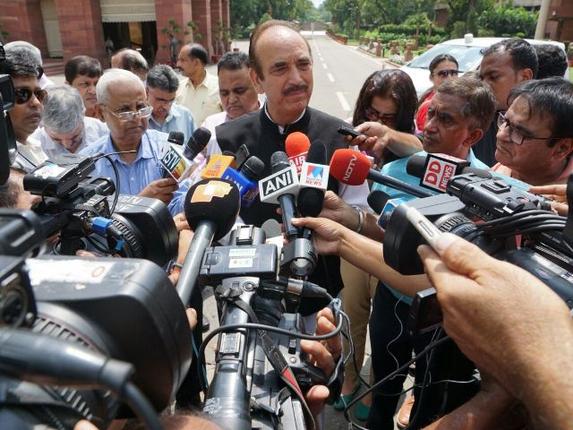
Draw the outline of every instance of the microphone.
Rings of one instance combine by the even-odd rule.
[[[292,225],[292,219],[295,213],[295,197],[298,193],[299,183],[295,167],[290,165],[287,154],[281,151],[277,151],[271,155],[271,175],[259,181],[259,193],[261,202],[276,203],[281,205],[283,225],[286,237],[290,240],[298,235],[298,229]]]
[[[184,135],[182,132],[176,131],[171,131],[168,136],[168,142],[175,144],[179,146],[183,146],[184,140]]]
[[[186,159],[192,160],[205,148],[211,137],[211,132],[207,129],[203,127],[200,127],[194,131],[183,148],[183,154]]]
[[[343,183],[351,185],[357,185],[362,184],[365,180],[370,179],[376,182],[396,189],[407,193],[417,197],[428,197],[434,195],[431,192],[424,190],[401,181],[370,168],[371,164],[369,158],[365,155],[359,152],[348,149],[337,149],[333,155],[330,164],[330,174],[338,180]]]
[[[451,178],[457,175],[471,173],[483,178],[491,179],[492,175],[489,171],[469,166],[469,162],[446,154],[436,153],[430,153],[425,156],[419,155],[414,155],[408,160],[406,168],[407,173],[420,179],[420,185],[427,188],[443,193],[445,193],[447,184]]]
[[[319,141],[315,141],[311,146],[308,152],[307,159],[303,164],[300,181],[300,188],[297,200],[297,208],[301,216],[305,216],[316,217],[322,210],[324,195],[328,185],[329,172],[330,168],[327,164],[327,156],[326,147]]]
[[[258,194],[258,186],[257,182],[261,177],[265,167],[264,163],[256,156],[250,156],[247,160],[242,163],[242,167],[238,171],[231,167],[227,168],[221,177],[234,183],[237,187],[240,193],[242,206],[250,207],[253,202],[256,198]]]
[[[184,209],[185,215],[190,227],[195,232],[184,262],[177,285],[177,292],[183,303],[187,305],[193,293],[200,270],[204,252],[213,240],[218,240],[227,234],[233,226],[240,209],[240,194],[237,188],[231,182],[221,179],[209,179],[199,181],[190,188],[185,196]]]
[[[306,160],[308,151],[311,146],[309,138],[303,132],[293,132],[286,137],[285,144],[285,152],[287,153],[290,164],[296,167],[298,176],[301,174],[303,164]]]
[[[234,157],[229,155],[214,154],[210,157],[209,161],[201,173],[201,179],[217,178],[221,178],[224,173],[226,169],[230,167],[234,161]]]
[[[386,204],[390,200],[390,196],[386,193],[380,190],[376,190],[369,193],[367,200],[370,207],[375,213],[380,214],[383,210]]]

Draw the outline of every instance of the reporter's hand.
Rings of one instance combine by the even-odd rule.
[[[183,264],[187,255],[194,233],[190,230],[184,230],[179,231],[178,246],[178,253],[176,263]],[[176,285],[178,281],[180,273],[180,268],[174,267],[171,272],[168,276],[173,285]]]
[[[156,180],[148,184],[139,194],[140,196],[147,197],[156,198],[162,201],[167,204],[172,200],[173,194],[178,188],[178,184],[176,180],[170,177],[171,178],[164,178]]]
[[[309,362],[322,370],[329,377],[335,368],[336,362],[342,352],[342,341],[339,335],[320,342],[307,340],[301,340],[301,348],[308,356]],[[323,385],[317,385],[310,388],[305,397],[313,416],[317,416],[322,410],[329,396],[329,391],[327,387]],[[332,312],[329,308],[325,308],[317,313],[317,322],[316,335],[325,335],[336,329],[336,323]]]
[[[318,217],[328,218],[350,229],[356,230],[359,222],[359,216],[357,211],[332,191],[327,191],[325,194],[322,209]]]
[[[553,184],[555,185],[538,186],[534,186],[530,187],[529,192],[540,195],[552,200],[551,206],[559,215],[563,216],[567,216],[569,210],[566,192],[567,184]]]
[[[174,216],[173,219],[178,232],[182,230],[190,230],[190,227],[186,219],[185,213],[182,212]]]
[[[382,157],[384,149],[389,145],[392,132],[391,128],[378,122],[366,122],[359,125],[354,129],[362,134],[352,140],[350,144],[358,146],[360,150],[366,151],[375,157],[378,162]]]
[[[197,314],[194,308],[189,308],[186,310],[186,314],[189,324],[191,330],[194,330],[197,324]]]
[[[325,255],[332,254],[338,255],[340,243],[343,238],[345,233],[348,229],[340,224],[327,218],[314,218],[309,217],[305,218],[294,218],[292,221],[293,225],[297,227],[307,227],[313,231],[312,237],[315,249],[317,253]]]
[[[81,420],[77,422],[74,427],[74,430],[98,430],[98,428],[87,420]]]
[[[568,309],[562,300],[544,284],[532,275],[513,265],[490,257],[474,245],[451,234],[445,234],[437,245],[439,255],[426,245],[418,249],[428,276],[438,292],[438,299],[442,309],[444,328],[464,353],[480,367],[490,374],[519,399],[526,378],[531,377],[533,369],[543,368],[546,357],[540,355],[540,351],[559,351],[564,339],[573,339],[573,332]]]

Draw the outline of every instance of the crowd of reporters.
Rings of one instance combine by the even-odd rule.
[[[336,125],[344,122],[308,107],[312,89],[312,59],[310,46],[289,24],[272,21],[255,30],[248,55],[236,52],[225,54],[218,64],[218,78],[208,74],[206,51],[199,44],[185,45],[178,54],[177,65],[184,75],[183,83],[169,65],[148,66],[143,57],[127,49],[113,56],[111,69],[104,71],[97,60],[82,55],[66,64],[66,86],[42,85],[41,61],[33,47],[23,44],[7,45],[4,70],[14,81],[16,104],[9,113],[19,149],[12,173],[0,196],[2,207],[30,208],[35,200],[22,189],[22,175],[63,154],[112,154],[97,161],[94,175],[115,179],[119,193],[156,198],[168,205],[179,231],[179,249],[168,274],[175,285],[193,235],[182,213],[185,197],[211,158],[229,150],[233,153],[243,141],[265,164],[264,175],[270,175],[270,156],[292,131],[303,131],[326,147],[326,165],[336,151],[350,144],[372,156],[383,174],[417,186],[421,181],[407,171],[409,156],[442,153],[467,161],[473,167],[488,169],[514,187],[551,197],[558,212],[567,215],[564,184],[573,170],[573,84],[563,79],[562,60],[552,77],[538,75],[548,62],[522,39],[507,39],[486,50],[477,76],[459,76],[455,58],[445,56],[430,67],[435,88],[418,105],[410,77],[398,70],[376,71],[366,80],[359,94],[351,123],[359,135],[345,140],[336,134]],[[366,327],[369,322],[372,351],[372,384],[382,380],[436,340],[436,336],[413,336],[404,329],[413,295],[430,286],[437,288],[445,332],[454,342],[439,345],[430,362],[423,358],[416,363],[412,414],[402,425],[412,428],[519,428],[531,424],[537,428],[566,428],[570,427],[573,386],[568,380],[569,354],[573,352],[573,327],[568,307],[542,282],[513,265],[496,260],[474,246],[452,235],[443,236],[438,248],[419,247],[426,274],[405,277],[384,262],[382,243],[385,233],[366,201],[369,190],[382,191],[397,204],[413,200],[413,194],[384,185],[351,185],[331,180],[319,216],[292,219],[293,226],[311,228],[315,251],[322,256],[315,279],[333,295],[340,293],[351,321],[358,352],[358,367],[362,366]],[[373,389],[371,407],[366,400],[355,414],[371,428],[391,430],[405,376],[401,374]],[[160,160],[172,147],[167,132],[180,131],[188,142],[200,124],[211,132],[205,150],[190,162],[189,177],[182,181],[166,172]],[[341,350],[339,340],[304,344],[318,366],[330,371]],[[257,201],[253,207],[241,209],[242,221],[260,225],[270,217],[282,220],[275,210]],[[359,379],[350,359],[338,406],[343,408],[358,395]],[[197,377],[190,377],[177,399],[184,406],[197,404]],[[307,396],[317,415],[329,394],[317,386]],[[199,293],[189,304],[196,310],[188,313],[191,326],[202,323],[202,299]],[[318,313],[318,335],[334,329],[332,314]],[[182,418],[173,418],[173,428],[183,428]],[[197,427],[199,418],[191,417],[188,425]],[[194,336],[201,340],[201,330],[195,329]],[[265,142],[277,134],[279,142]]]

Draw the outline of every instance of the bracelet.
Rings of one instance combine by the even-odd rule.
[[[363,228],[364,220],[364,214],[363,210],[359,207],[357,206],[353,206],[353,208],[357,211],[358,215],[358,224],[355,230],[354,231],[360,234]]]

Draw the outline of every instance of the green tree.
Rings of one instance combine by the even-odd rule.
[[[538,13],[528,11],[523,8],[516,8],[508,4],[503,4],[482,13],[478,20],[479,26],[491,32],[497,36],[508,37],[512,36],[529,37],[533,37],[535,33]]]
[[[474,33],[474,36],[478,34],[477,18],[486,11],[493,8],[494,4],[494,0],[447,0],[447,3],[449,10],[448,22],[446,28],[448,32],[454,33],[454,26],[457,33],[461,32],[465,33],[470,32]]]

